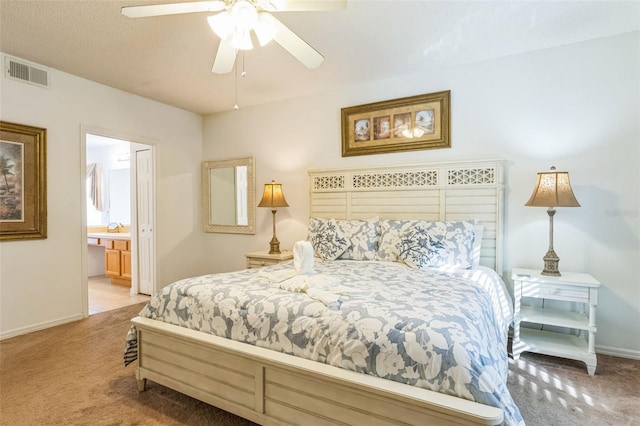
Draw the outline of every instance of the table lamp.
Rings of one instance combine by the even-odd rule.
[[[272,183],[265,184],[262,198],[257,207],[270,207],[273,215],[273,236],[270,242],[270,249],[269,254],[280,254],[281,252],[279,248],[279,242],[276,236],[276,222],[275,218],[277,210],[277,207],[287,207],[289,206],[284,197],[281,184],[275,183],[272,179]]]
[[[556,254],[553,247],[553,218],[556,212],[554,207],[579,207],[580,205],[574,195],[570,184],[568,172],[558,172],[553,165],[550,172],[539,172],[537,175],[537,181],[533,192],[530,198],[524,205],[529,206],[548,207],[547,212],[549,216],[549,247],[547,252],[543,258],[544,264],[544,268],[541,274],[552,276],[562,276],[558,268],[559,258]]]

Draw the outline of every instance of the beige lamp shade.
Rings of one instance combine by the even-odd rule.
[[[549,247],[547,252],[543,258],[544,264],[542,275],[561,276],[558,266],[559,264],[559,258],[554,250],[553,243],[553,218],[556,212],[555,207],[579,207],[580,205],[574,195],[570,184],[568,172],[558,172],[554,166],[549,172],[539,172],[534,190],[530,198],[524,205],[529,206],[547,207],[547,211],[549,219]]]
[[[258,207],[268,207],[272,208],[283,207],[287,207],[289,206],[287,202],[284,197],[281,184],[273,182],[264,185],[264,192],[261,200],[258,205]]]
[[[281,184],[273,182],[265,184],[262,198],[257,207],[267,207],[271,208],[273,221],[273,236],[271,241],[269,254],[277,254],[281,253],[279,247],[279,241],[276,235],[276,222],[275,217],[278,207],[287,207],[289,206],[284,197]]]
[[[537,175],[537,181],[530,199],[525,204],[525,206],[552,207],[580,207],[580,205],[575,197],[570,184],[568,172],[558,172],[555,167],[551,167],[551,171],[547,172],[539,172]]]

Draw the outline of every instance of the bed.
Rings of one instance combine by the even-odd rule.
[[[501,160],[346,170],[310,171],[310,237],[320,259],[314,263],[315,275],[306,277],[303,290],[288,291],[282,274],[293,271],[291,262],[267,268],[195,277],[174,283],[157,294],[133,321],[127,340],[126,363],[138,358],[136,373],[139,390],[143,392],[147,378],[260,424],[327,425],[331,424],[374,425],[401,424],[519,424],[523,421],[506,388],[507,361],[506,336],[512,313],[510,299],[496,270],[501,271],[503,171]],[[397,232],[406,237],[408,229],[419,239],[441,231],[454,235],[456,249],[439,250],[437,239],[426,245],[436,264],[422,265],[414,249],[398,251]],[[329,229],[338,230],[329,247],[321,248]],[[450,264],[464,257],[459,250],[467,250],[468,263]],[[376,237],[375,245],[366,243]]]

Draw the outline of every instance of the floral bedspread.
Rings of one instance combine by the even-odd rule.
[[[182,280],[160,290],[140,312],[141,316],[263,347],[351,370],[409,384],[501,408],[505,412],[505,424],[523,424],[523,420],[506,386],[508,367],[507,334],[512,314],[511,301],[502,281],[496,273],[487,268],[449,272],[416,270],[399,263],[366,261],[330,261],[315,263],[315,272],[331,279],[317,281],[332,284],[320,290],[338,295],[329,304],[313,293],[285,291],[265,277],[265,271],[277,272],[292,267],[291,262],[265,268],[202,276]],[[131,328],[126,340],[125,365],[135,359],[137,346],[135,328]]]

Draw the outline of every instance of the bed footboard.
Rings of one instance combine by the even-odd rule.
[[[139,390],[143,391],[148,379],[262,425],[329,425],[333,424],[368,425],[473,425],[478,424],[493,425],[502,423],[503,414],[500,409],[427,390],[323,364],[140,317],[132,319],[138,333],[138,366],[136,374]]]

